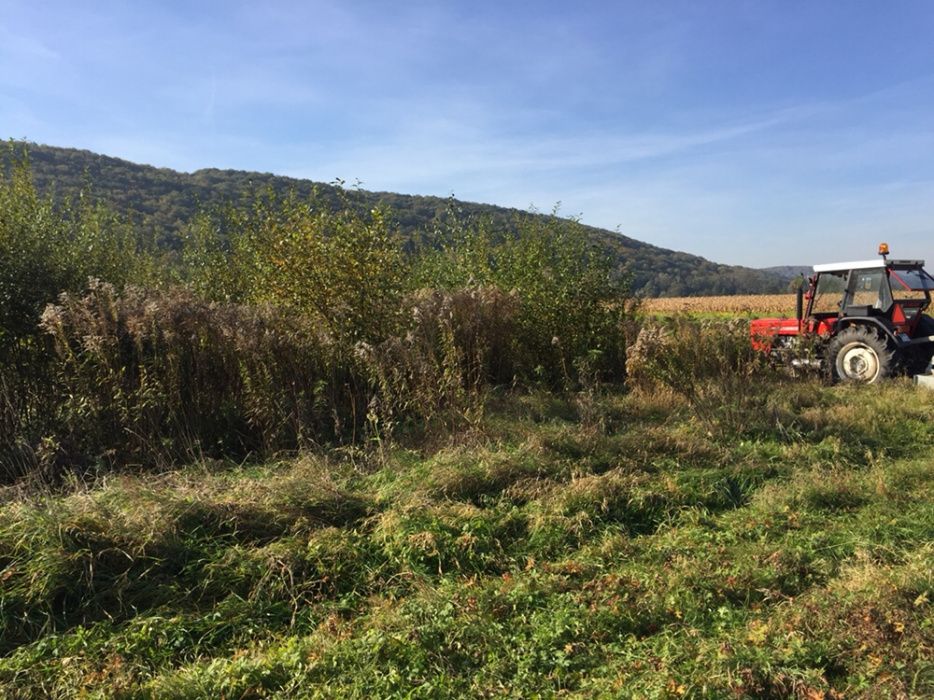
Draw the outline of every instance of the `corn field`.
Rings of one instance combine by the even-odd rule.
[[[649,314],[673,314],[677,313],[698,314],[740,314],[754,316],[790,316],[794,314],[795,306],[795,294],[774,294],[772,295],[747,295],[657,298],[643,300],[642,309]]]

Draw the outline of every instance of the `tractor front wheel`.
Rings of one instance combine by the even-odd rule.
[[[870,328],[863,326],[852,326],[843,330],[832,339],[827,348],[827,357],[834,379],[850,383],[874,383],[891,375],[894,367],[894,353],[884,338]]]

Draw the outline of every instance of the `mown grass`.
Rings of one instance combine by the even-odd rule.
[[[767,395],[767,410],[730,417],[731,432],[711,430],[710,420],[697,420],[687,401],[663,392],[500,396],[467,432],[435,439],[431,448],[392,448],[363,461],[356,452],[321,453],[259,467],[212,463],[160,475],[117,476],[51,493],[8,492],[0,509],[0,695],[11,697],[439,697],[538,696],[617,697],[929,697],[934,691],[932,603],[934,396],[901,381],[864,389],[772,380],[753,381],[746,390]]]

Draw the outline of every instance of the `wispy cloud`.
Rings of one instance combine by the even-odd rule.
[[[35,36],[15,33],[0,25],[0,56],[4,60],[14,62],[39,60],[44,61],[56,61],[60,59],[59,53],[44,43]]]

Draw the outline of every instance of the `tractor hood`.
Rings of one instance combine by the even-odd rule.
[[[798,319],[794,318],[754,318],[749,323],[749,331],[754,335],[766,334],[771,335],[796,335],[798,332]]]
[[[773,337],[777,335],[797,335],[799,331],[799,321],[795,318],[764,318],[760,319],[753,319],[750,323],[750,333],[754,336],[762,336]]]

